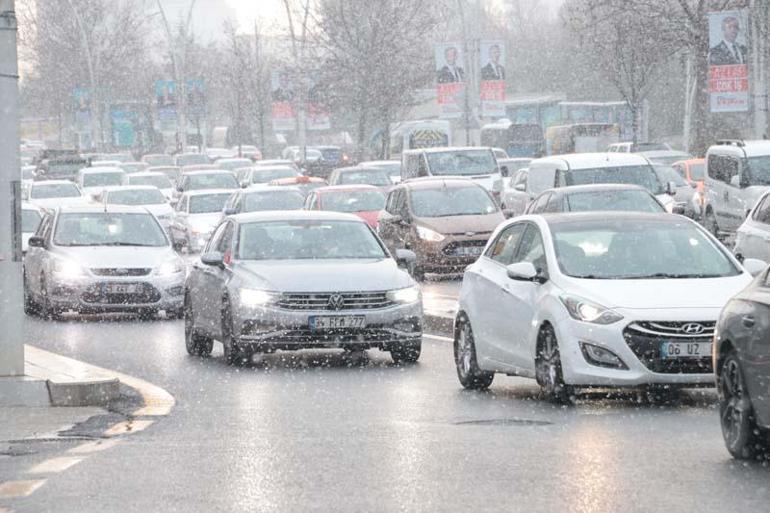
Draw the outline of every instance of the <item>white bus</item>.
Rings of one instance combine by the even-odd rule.
[[[451,146],[452,142],[450,122],[446,120],[417,120],[413,121],[406,121],[393,124],[390,129],[390,159],[400,159],[403,152],[407,150]]]

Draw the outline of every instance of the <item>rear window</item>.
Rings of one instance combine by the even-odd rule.
[[[66,183],[62,184],[57,184],[35,185],[31,188],[30,195],[30,199],[62,198],[71,197],[77,197],[81,196],[79,189],[74,183]]]
[[[566,185],[618,184],[622,184],[637,185],[645,188],[655,195],[663,193],[661,184],[651,166],[647,165],[641,166],[625,166],[579,169],[574,169],[566,173]]]
[[[568,194],[567,198],[568,210],[574,212],[608,211],[666,212],[664,208],[648,191],[636,190],[632,191],[614,190],[594,191]]]
[[[298,192],[292,191],[283,191],[279,189],[274,191],[246,194],[243,200],[243,212],[265,211],[272,210],[297,210],[302,208],[304,200],[304,196]]]
[[[211,174],[191,175],[187,177],[186,190],[217,189],[233,189],[238,187],[236,179],[232,174],[226,173],[215,173]]]
[[[188,210],[190,214],[214,213],[222,211],[226,202],[231,195],[230,193],[224,193],[222,194],[216,194],[204,195],[190,196],[189,201],[189,206]]]

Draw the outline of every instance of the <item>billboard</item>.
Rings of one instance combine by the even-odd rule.
[[[90,89],[78,87],[73,90],[74,111],[74,115],[76,130],[81,131],[90,129],[91,119],[91,105],[92,97]]]
[[[709,12],[709,49],[708,60],[709,64],[708,83],[708,88],[710,99],[710,110],[715,113],[726,112],[745,112],[749,110],[748,47],[748,18],[747,9]]]
[[[205,114],[205,91],[203,79],[197,78],[195,79],[187,79],[186,83],[187,111],[193,119],[198,119]]]
[[[155,82],[155,88],[156,104],[158,119],[162,130],[167,131],[175,129],[177,118],[176,91],[176,85],[174,81],[161,79]]]
[[[481,77],[480,88],[481,115],[485,117],[505,117],[505,107],[504,103],[505,97],[505,47],[502,41],[481,41],[479,49]]]
[[[464,112],[465,74],[461,44],[451,43],[435,43],[434,48],[436,75],[437,99],[440,111],[440,118],[460,118]]]
[[[308,130],[327,130],[331,128],[330,115],[330,111],[323,97],[322,87],[319,83],[317,77],[311,75],[308,78],[309,82],[309,86],[307,98],[307,126]]]
[[[296,129],[296,115],[294,107],[295,90],[288,71],[284,69],[271,71],[271,93],[272,103],[271,114],[273,126],[273,130],[277,132],[292,131]]]

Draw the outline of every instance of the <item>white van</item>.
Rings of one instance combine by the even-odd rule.
[[[449,147],[452,143],[451,124],[446,120],[416,120],[400,122],[390,126],[390,159],[400,159],[405,150],[441,147]]]
[[[492,149],[488,147],[450,147],[448,148],[434,148],[405,151],[402,156],[401,175],[402,182],[409,179],[425,177],[439,177],[468,178],[480,184],[492,193],[495,199],[499,201],[502,188],[502,180],[498,164]]]

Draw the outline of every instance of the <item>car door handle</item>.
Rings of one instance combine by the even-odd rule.
[[[754,327],[755,323],[755,318],[751,315],[746,315],[742,317],[742,323],[744,326],[749,328]]]

